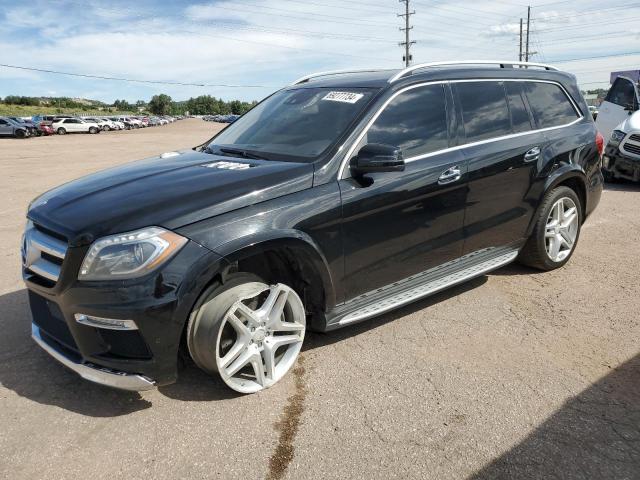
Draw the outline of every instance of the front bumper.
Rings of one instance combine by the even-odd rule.
[[[55,359],[78,374],[83,378],[95,383],[123,390],[138,391],[143,391],[152,389],[156,386],[154,381],[142,375],[130,374],[113,370],[87,362],[82,359],[73,359],[62,351],[55,348],[43,339],[43,334],[38,326],[32,322],[32,337],[35,342]]]
[[[144,390],[172,383],[177,379],[177,361],[184,325],[199,294],[226,263],[220,257],[194,242],[188,242],[182,250],[162,268],[145,277],[124,281],[96,282],[81,282],[77,280],[77,273],[87,248],[69,248],[58,281],[53,285],[41,281],[27,270],[22,273],[29,292],[29,302],[33,320],[31,337],[49,354],[87,380],[107,386],[128,390]],[[134,320],[138,330],[117,330],[79,323],[74,317],[77,313],[105,318]]]
[[[607,146],[603,159],[603,163],[602,170],[609,173],[615,178],[622,178],[636,182],[640,182],[640,160],[629,157],[623,154],[618,147]]]

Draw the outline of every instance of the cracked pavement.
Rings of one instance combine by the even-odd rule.
[[[0,382],[0,478],[15,479],[189,478],[260,479],[429,478],[634,479],[640,470],[640,257],[637,253],[640,236],[640,186],[626,183],[608,186],[598,208],[585,225],[576,252],[569,264],[558,272],[540,273],[514,264],[379,318],[324,335],[308,334],[304,349],[304,374],[289,374],[282,383],[258,395],[238,396],[192,366],[183,371],[178,384],[139,394],[109,390],[83,381],[53,361],[29,340],[29,314],[20,275],[19,244],[27,203],[40,192],[78,176],[127,161],[198,144],[213,134],[217,125],[193,119],[158,128],[126,132],[0,141],[0,183],[5,200],[0,209]]]

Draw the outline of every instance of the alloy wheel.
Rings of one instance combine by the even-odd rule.
[[[548,257],[554,262],[560,262],[566,259],[574,248],[579,229],[579,216],[575,202],[571,198],[563,197],[556,201],[553,205],[549,213],[546,224],[545,233],[545,244]]]
[[[216,362],[218,371],[224,382],[232,389],[242,393],[253,393],[269,387],[281,379],[293,365],[301,349],[306,328],[305,310],[302,302],[297,294],[288,286],[281,284],[269,286],[257,283],[258,289],[250,296],[238,299],[226,313],[220,328],[216,342]]]

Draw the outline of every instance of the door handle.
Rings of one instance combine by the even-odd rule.
[[[439,176],[438,180],[438,184],[442,185],[454,182],[460,179],[462,174],[460,169],[458,165],[451,167],[446,170]]]
[[[534,147],[525,153],[524,158],[525,162],[531,162],[536,161],[540,158],[541,151],[540,147]]]

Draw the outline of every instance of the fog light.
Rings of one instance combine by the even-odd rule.
[[[112,319],[81,314],[76,314],[74,315],[76,322],[89,326],[99,328],[117,330],[137,330],[138,328],[136,324],[133,320],[128,320]]]

